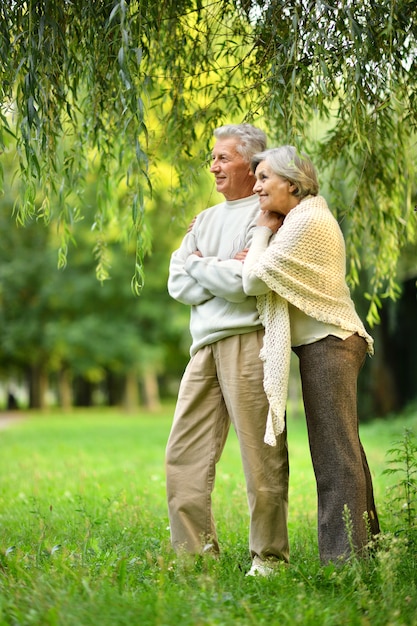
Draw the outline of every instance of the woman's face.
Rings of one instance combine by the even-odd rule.
[[[301,201],[292,194],[297,187],[288,180],[274,173],[266,161],[261,161],[258,165],[255,172],[256,182],[254,186],[253,191],[258,194],[262,211],[268,211],[285,215]]]

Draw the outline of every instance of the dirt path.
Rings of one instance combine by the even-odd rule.
[[[23,416],[19,415],[19,413],[4,412],[0,412],[0,430],[6,428],[14,423],[23,419]]]

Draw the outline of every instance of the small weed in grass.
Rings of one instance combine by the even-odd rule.
[[[389,489],[388,493],[390,502],[389,503],[393,511],[393,517],[397,522],[394,527],[397,534],[405,534],[409,540],[417,545],[417,441],[415,436],[410,429],[405,429],[403,437],[400,441],[396,441],[393,447],[387,451],[387,455],[390,457],[388,461],[389,466],[383,473],[389,475],[394,475],[397,480]]]

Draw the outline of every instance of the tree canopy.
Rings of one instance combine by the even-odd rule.
[[[157,388],[165,397],[181,375],[188,356],[188,309],[177,305],[169,296],[166,287],[172,233],[164,225],[166,213],[165,198],[156,192],[147,215],[150,230],[159,233],[154,242],[152,254],[145,257],[146,284],[139,299],[133,294],[129,284],[134,256],[134,243],[127,247],[117,242],[117,230],[108,236],[107,253],[111,266],[111,279],[101,283],[95,279],[91,245],[94,236],[85,219],[74,225],[74,236],[77,242],[68,252],[69,260],[64,272],[58,270],[56,262],[56,231],[53,223],[40,228],[34,219],[28,219],[24,227],[12,224],[13,187],[9,186],[11,158],[5,162],[5,193],[0,199],[0,231],[2,235],[0,250],[0,401],[7,390],[19,390],[21,408],[26,403],[31,408],[39,408],[51,401],[65,407],[71,404],[82,405],[96,401],[133,408],[140,400],[150,406],[158,400]],[[94,177],[87,182],[84,196],[93,208],[97,181]]]
[[[64,265],[76,221],[86,218],[84,188],[92,171],[98,177],[96,208],[90,227],[96,232],[95,251],[99,279],[107,277],[106,239],[116,223],[122,237],[134,237],[136,244],[135,290],[139,291],[143,282],[143,258],[152,243],[146,220],[146,204],[157,182],[160,158],[169,159],[175,172],[173,190],[187,189],[206,157],[215,125],[249,120],[265,128],[272,144],[293,143],[309,153],[317,165],[325,193],[346,234],[351,284],[358,284],[360,272],[369,274],[369,321],[377,319],[380,296],[395,297],[397,264],[402,247],[416,243],[415,184],[417,105],[417,8],[415,0],[339,0],[335,2],[320,0],[161,0],[157,3],[150,0],[3,0],[0,9],[1,118],[0,151],[17,150],[21,194],[14,212],[22,224],[33,218],[56,222],[60,238],[59,265]]]

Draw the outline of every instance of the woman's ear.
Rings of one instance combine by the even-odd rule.
[[[290,192],[294,194],[294,195],[298,193],[298,188],[294,183],[290,183],[289,190]]]

